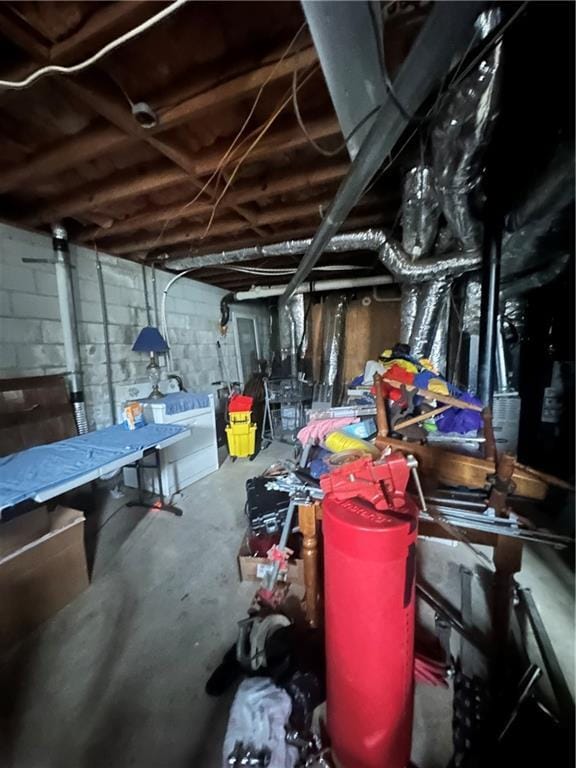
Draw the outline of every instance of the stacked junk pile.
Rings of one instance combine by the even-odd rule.
[[[497,116],[502,42],[497,44],[470,74],[441,100],[430,125],[429,155],[405,174],[401,243],[378,229],[335,236],[327,251],[373,250],[401,287],[401,334],[396,344],[366,365],[344,393],[338,378],[345,298],[334,294],[324,329],[321,385],[308,395],[295,461],[280,462],[246,484],[250,552],[260,558],[262,582],[234,644],[208,682],[206,691],[217,696],[238,678],[243,678],[233,703],[224,746],[223,765],[338,766],[345,768],[404,768],[411,764],[414,681],[446,688],[452,698],[453,756],[450,766],[538,764],[549,755],[550,743],[567,744],[574,717],[574,702],[530,591],[518,583],[524,541],[558,549],[571,545],[571,539],[535,526],[530,516],[552,486],[569,495],[574,490],[558,479],[517,463],[515,456],[519,407],[517,353],[506,328],[513,324],[520,337],[526,293],[559,276],[569,257],[547,251],[547,268],[538,270],[540,247],[573,196],[565,150],[560,147],[535,192],[505,219],[501,250],[502,277],[489,319],[496,334],[496,388],[493,414],[487,405],[493,397],[478,345],[490,298],[479,277],[486,234],[482,225],[484,158]],[[307,343],[305,299],[299,293],[280,314],[280,344],[294,383],[302,379],[302,360]],[[460,596],[458,608],[425,579],[426,564],[417,560],[417,542],[427,538],[427,554],[443,551],[462,558],[451,587]],[[295,558],[303,565],[305,595],[289,580]],[[311,241],[283,243],[284,252],[303,253]],[[487,33],[495,20],[491,12],[480,17]]]

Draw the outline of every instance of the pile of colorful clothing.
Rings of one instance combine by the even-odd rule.
[[[411,355],[409,345],[397,344],[394,348],[384,350],[377,361],[368,361],[363,374],[351,382],[351,386],[372,385],[376,372],[382,376],[384,385],[384,394],[388,402],[390,424],[393,429],[395,423],[413,415],[418,415],[434,407],[434,394],[438,394],[438,401],[442,403],[442,395],[449,395],[469,403],[481,406],[481,402],[471,394],[456,387],[445,379],[428,359],[424,358],[417,359]],[[462,408],[451,407],[421,423],[417,429],[428,433],[436,431],[446,434],[466,435],[478,432],[482,425],[482,417],[479,412]],[[426,390],[425,396],[413,389]]]

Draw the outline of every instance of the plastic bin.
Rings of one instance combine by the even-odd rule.
[[[253,455],[255,451],[256,424],[242,422],[238,422],[226,427],[229,455],[235,457],[248,457]]]

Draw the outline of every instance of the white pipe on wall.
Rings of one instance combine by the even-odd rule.
[[[52,229],[55,260],[55,269],[59,307],[63,336],[64,350],[66,367],[69,374],[72,392],[82,392],[82,375],[75,308],[71,275],[70,259],[68,251],[67,236],[66,230],[60,225],[54,225]]]
[[[356,278],[345,278],[312,282],[307,282],[301,285],[296,289],[295,293],[306,293],[328,291],[336,291],[351,288],[374,287],[372,286],[395,284],[396,282],[395,278],[390,275],[381,275],[377,276]],[[257,286],[247,291],[235,292],[234,297],[234,301],[253,300],[263,298],[279,296],[283,294],[286,289],[287,285],[281,285],[277,286]]]

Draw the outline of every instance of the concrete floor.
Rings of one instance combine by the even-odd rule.
[[[91,587],[39,630],[3,667],[0,679],[1,768],[218,768],[231,695],[214,700],[203,693],[205,681],[235,638],[237,621],[245,615],[256,585],[238,583],[236,555],[243,531],[244,482],[279,457],[289,455],[287,446],[273,445],[253,462],[227,462],[218,472],[188,488],[178,502],[184,510],[184,517],[123,507],[128,495],[121,499],[108,498],[97,518],[99,522]],[[571,684],[574,679],[574,606],[571,574],[552,553],[528,551],[521,581],[531,586]],[[413,759],[420,768],[444,768],[451,751],[451,691],[418,685],[416,698]],[[457,590],[454,594],[454,562],[463,559],[476,567],[470,552],[431,542],[421,542],[420,559],[425,577],[458,606]]]

